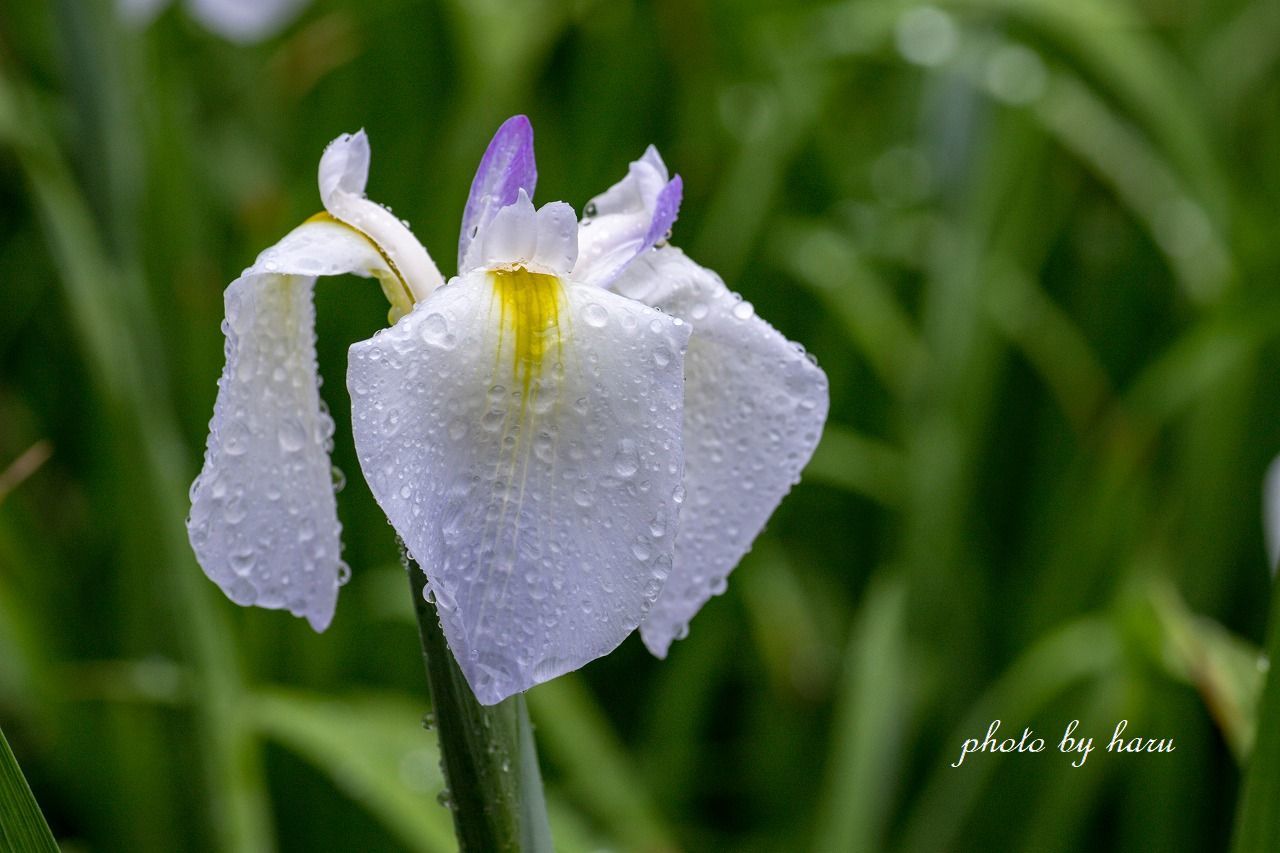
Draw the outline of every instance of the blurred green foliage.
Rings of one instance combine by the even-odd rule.
[[[530,693],[556,840],[563,850],[1226,850],[1252,728],[1270,586],[1258,523],[1261,473],[1280,446],[1280,395],[1270,394],[1280,362],[1280,68],[1280,8],[1274,0],[952,0],[926,7],[890,0],[785,3],[744,0],[315,1],[282,35],[249,47],[225,43],[172,7],[142,32],[122,27],[108,2],[53,0],[0,6],[0,720],[64,850],[448,850],[452,845],[433,736],[419,727],[427,705],[412,616],[390,531],[360,480],[347,424],[339,416],[335,461],[352,479],[339,500],[352,579],[326,635],[280,613],[237,610],[198,571],[182,526],[222,360],[221,289],[265,247],[319,207],[314,171],[325,142],[363,125],[374,147],[371,194],[407,218],[447,272],[471,172],[493,128],[514,111],[530,114],[537,132],[541,198],[581,203],[617,179],[651,141],[685,180],[685,205],[673,238],[817,356],[832,380],[832,419],[815,460],[721,597],[708,605],[665,663],[649,659],[639,642]],[[320,359],[328,405],[345,412],[345,348],[381,325],[387,309],[375,285],[348,278],[318,288]],[[1094,755],[1079,769],[1054,749],[1068,721],[1103,742],[1122,717],[1135,735],[1175,739],[1171,755]],[[954,758],[997,717],[1016,734],[1029,725],[1051,743],[1044,754]]]

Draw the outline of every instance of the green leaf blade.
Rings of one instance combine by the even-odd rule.
[[[60,850],[28,784],[4,735],[0,729],[0,847],[13,853],[42,853]]]

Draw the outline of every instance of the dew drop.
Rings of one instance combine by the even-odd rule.
[[[247,513],[244,503],[240,496],[236,495],[229,500],[226,504],[223,511],[223,516],[226,522],[231,525],[236,525],[246,517]]]
[[[305,443],[306,434],[303,425],[295,418],[288,418],[280,426],[278,432],[278,438],[281,448],[286,452],[296,452],[302,449]]]
[[[238,421],[229,425],[222,435],[222,448],[228,455],[237,456],[244,454],[248,450],[249,436],[248,427],[243,423]]]
[[[450,331],[447,318],[439,313],[432,313],[423,320],[421,332],[422,339],[425,343],[438,349],[451,350],[456,346],[457,339]]]
[[[593,302],[586,305],[582,311],[582,315],[584,322],[593,327],[600,328],[605,326],[608,321],[608,311],[603,306]]]
[[[251,549],[245,548],[233,552],[230,556],[230,563],[233,571],[241,577],[245,577],[253,570],[256,560],[255,552]]]
[[[732,310],[733,316],[739,320],[746,320],[752,317],[754,313],[754,307],[751,302],[744,300],[737,303]]]
[[[619,446],[613,460],[614,470],[617,475],[624,478],[628,478],[634,476],[640,468],[640,459],[634,442],[629,439],[624,439],[619,442]]]

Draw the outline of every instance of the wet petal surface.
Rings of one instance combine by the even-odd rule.
[[[828,411],[828,387],[825,374],[798,345],[790,342],[757,315],[713,273],[690,260],[677,248],[661,248],[638,259],[614,285],[619,292],[687,320],[695,328],[685,359],[686,393],[684,424],[686,498],[682,511],[672,574],[641,628],[642,637],[653,654],[663,658],[672,642],[685,634],[690,620],[709,598],[724,591],[728,577],[794,483],[816,446]]]
[[[207,575],[237,604],[287,610],[308,620],[316,630],[325,630],[332,617],[343,571],[329,447],[334,425],[319,396],[314,339],[313,287],[317,276],[349,273],[388,275],[378,250],[352,229],[327,219],[305,223],[267,251],[225,291],[226,364],[218,388],[202,472],[192,486],[188,533],[198,560]]]
[[[671,567],[681,479],[682,360],[688,325],[609,292],[522,271],[470,274],[437,291],[400,323],[351,348],[348,382],[354,406],[354,432],[359,459],[374,495],[427,577],[450,645],[479,700],[488,705],[612,651],[640,622],[661,589]]]

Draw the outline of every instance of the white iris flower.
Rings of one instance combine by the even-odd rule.
[[[185,4],[189,14],[196,19],[208,30],[230,41],[243,44],[257,42],[273,36],[286,27],[300,12],[309,0],[186,0]],[[139,27],[149,25],[169,4],[171,0],[116,0],[118,14],[129,25]]]
[[[581,224],[566,203],[531,204],[536,175],[529,121],[518,115],[501,127],[482,159],[463,218],[457,276],[446,285],[426,252],[401,221],[363,196],[370,154],[364,133],[339,138],[326,150],[319,169],[324,209],[266,252],[226,290],[227,363],[221,378],[203,471],[192,486],[191,541],[204,571],[237,603],[288,609],[321,630],[329,625],[344,575],[328,451],[334,426],[317,393],[312,292],[316,276],[348,273],[376,277],[390,301],[392,326],[351,347],[348,374],[357,454],[373,494],[427,578],[449,644],[479,700],[489,705],[608,653],[639,625],[646,646],[661,658],[705,601],[724,589],[725,581],[812,454],[827,413],[827,378],[801,348],[782,337],[716,277],[674,248],[661,246],[678,212],[681,188],[651,147],[622,181],[591,202]]]

